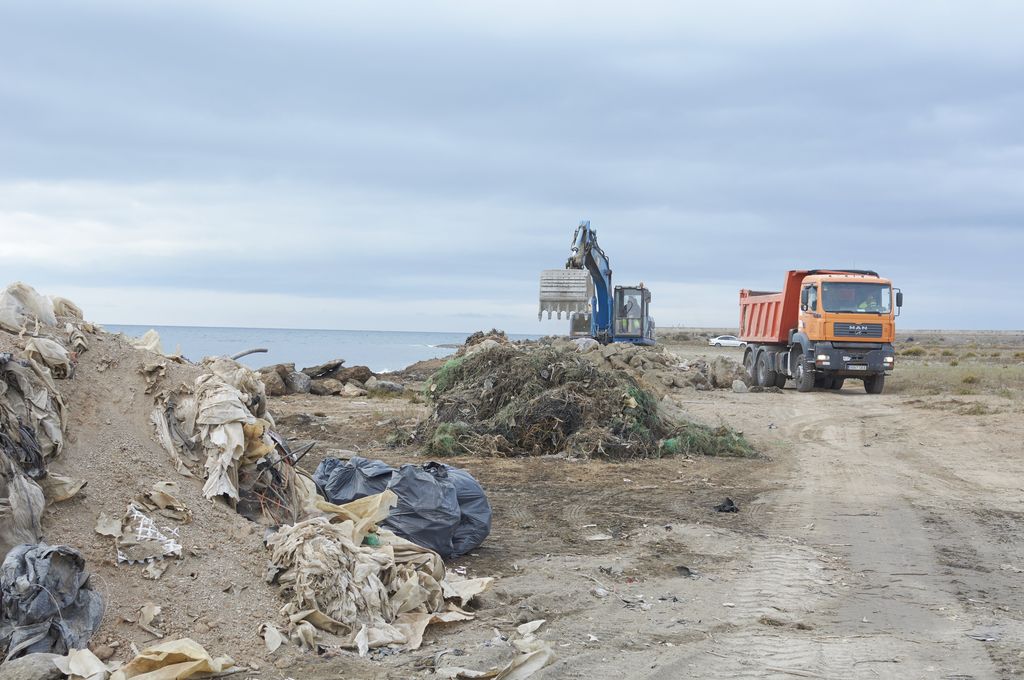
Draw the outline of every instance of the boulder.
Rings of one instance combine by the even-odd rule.
[[[600,348],[600,343],[592,338],[577,338],[571,341],[575,346],[577,352],[586,353],[599,350]]]
[[[341,393],[344,387],[343,383],[335,379],[329,378],[323,379],[312,379],[310,386],[310,393],[315,395],[322,396],[336,395]]]
[[[59,655],[46,653],[35,653],[5,662],[0,666],[0,680],[59,680],[65,676],[54,664],[54,659],[63,658]]]
[[[382,380],[375,378],[371,378],[366,384],[366,389],[377,392],[393,393],[398,394],[404,392],[405,388],[403,385],[392,381]]]
[[[465,356],[470,356],[482,351],[486,351],[502,345],[498,341],[491,338],[487,338],[475,344],[467,346],[464,353]]]
[[[365,383],[368,379],[374,376],[373,372],[366,366],[352,366],[354,367],[341,368],[336,371],[332,377],[344,383],[352,381],[357,381],[361,384]]]
[[[711,383],[714,387],[723,388],[731,387],[734,381],[739,380],[746,382],[748,375],[742,364],[724,356],[716,356],[712,362],[708,365],[708,376]]]
[[[287,387],[281,375],[272,370],[268,372],[261,372],[260,377],[265,387],[265,392],[267,396],[281,396],[288,393]]]
[[[367,395],[367,390],[355,386],[350,383],[344,384],[344,386],[340,394],[344,397],[361,397]]]
[[[335,373],[340,369],[344,363],[344,359],[336,359],[311,367],[303,368],[301,372],[313,379],[324,378],[333,378]]]
[[[735,379],[732,384],[732,391],[736,393],[748,393],[749,389],[745,382],[739,379]]]
[[[312,381],[308,375],[298,371],[293,371],[283,378],[289,393],[309,393]]]

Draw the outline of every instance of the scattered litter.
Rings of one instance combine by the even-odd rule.
[[[721,604],[723,605],[721,606],[729,608],[734,608],[736,605],[733,603],[729,602],[725,602]]]
[[[697,578],[699,575],[687,566],[683,565],[677,565],[675,568],[678,575],[689,578]]]
[[[152,519],[148,516],[134,503],[130,503],[127,507],[122,523],[122,531],[116,542],[117,562],[133,564],[153,561],[169,557],[181,557],[182,547],[177,540],[176,530],[169,530],[165,533],[157,528]]]
[[[611,594],[608,590],[602,587],[598,586],[591,589],[591,594],[601,599],[607,598]]]
[[[265,622],[260,626],[259,631],[264,640],[268,654],[273,654],[285,641],[285,639],[275,625],[269,622]]]
[[[104,610],[102,595],[92,590],[82,555],[70,547],[26,544],[12,548],[0,567],[0,593],[3,605],[3,614],[0,618],[0,656],[11,659],[37,652],[65,654],[70,650],[84,648],[100,624]]]
[[[77,649],[69,651],[67,655],[53,659],[53,663],[57,669],[71,680],[106,680],[113,668],[106,665],[89,648]]]
[[[0,295],[0,327],[15,334],[28,330],[38,333],[40,325],[53,326],[57,324],[53,303],[46,297],[38,293],[30,286],[21,282],[16,282],[9,285]]]
[[[142,680],[187,680],[196,676],[210,673],[217,674],[229,672],[235,664],[232,658],[227,656],[214,658],[199,644],[188,638],[164,642],[145,649],[132,660],[111,675],[110,680],[127,680],[138,677]]]
[[[161,481],[154,484],[150,490],[144,492],[137,500],[145,509],[155,512],[167,518],[183,523],[191,522],[192,512],[173,495],[178,493],[178,485],[174,482]]]
[[[604,541],[611,540],[614,538],[612,535],[605,533],[592,534],[594,535],[587,536],[585,540],[590,541]]]
[[[154,625],[160,617],[163,608],[151,602],[147,602],[143,606],[140,611],[136,622],[141,628],[158,638],[162,639],[164,636],[164,632],[158,629]]]
[[[730,497],[726,497],[723,502],[715,506],[714,510],[721,513],[734,513],[739,512],[739,508]]]
[[[108,516],[105,512],[101,512],[97,518],[94,529],[98,534],[115,538],[120,536],[122,532],[122,523],[120,519],[112,518]]]
[[[144,568],[142,574],[144,578],[151,580],[157,580],[162,577],[162,576],[170,566],[170,562],[166,560],[152,561]]]

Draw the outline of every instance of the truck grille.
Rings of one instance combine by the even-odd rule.
[[[843,323],[834,323],[834,336],[872,338],[882,338],[882,324],[870,323],[863,324]]]

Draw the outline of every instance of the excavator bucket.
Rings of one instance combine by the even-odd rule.
[[[538,318],[542,320],[545,311],[549,320],[554,313],[560,320],[564,312],[569,320],[578,315],[586,315],[591,313],[591,300],[594,294],[593,285],[590,275],[585,269],[554,269],[542,271],[540,279],[539,312]]]

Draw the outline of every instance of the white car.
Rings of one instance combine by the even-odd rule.
[[[742,341],[735,336],[729,335],[722,335],[709,339],[708,344],[712,346],[720,347],[724,346],[727,347],[742,347],[746,345],[746,343]]]

